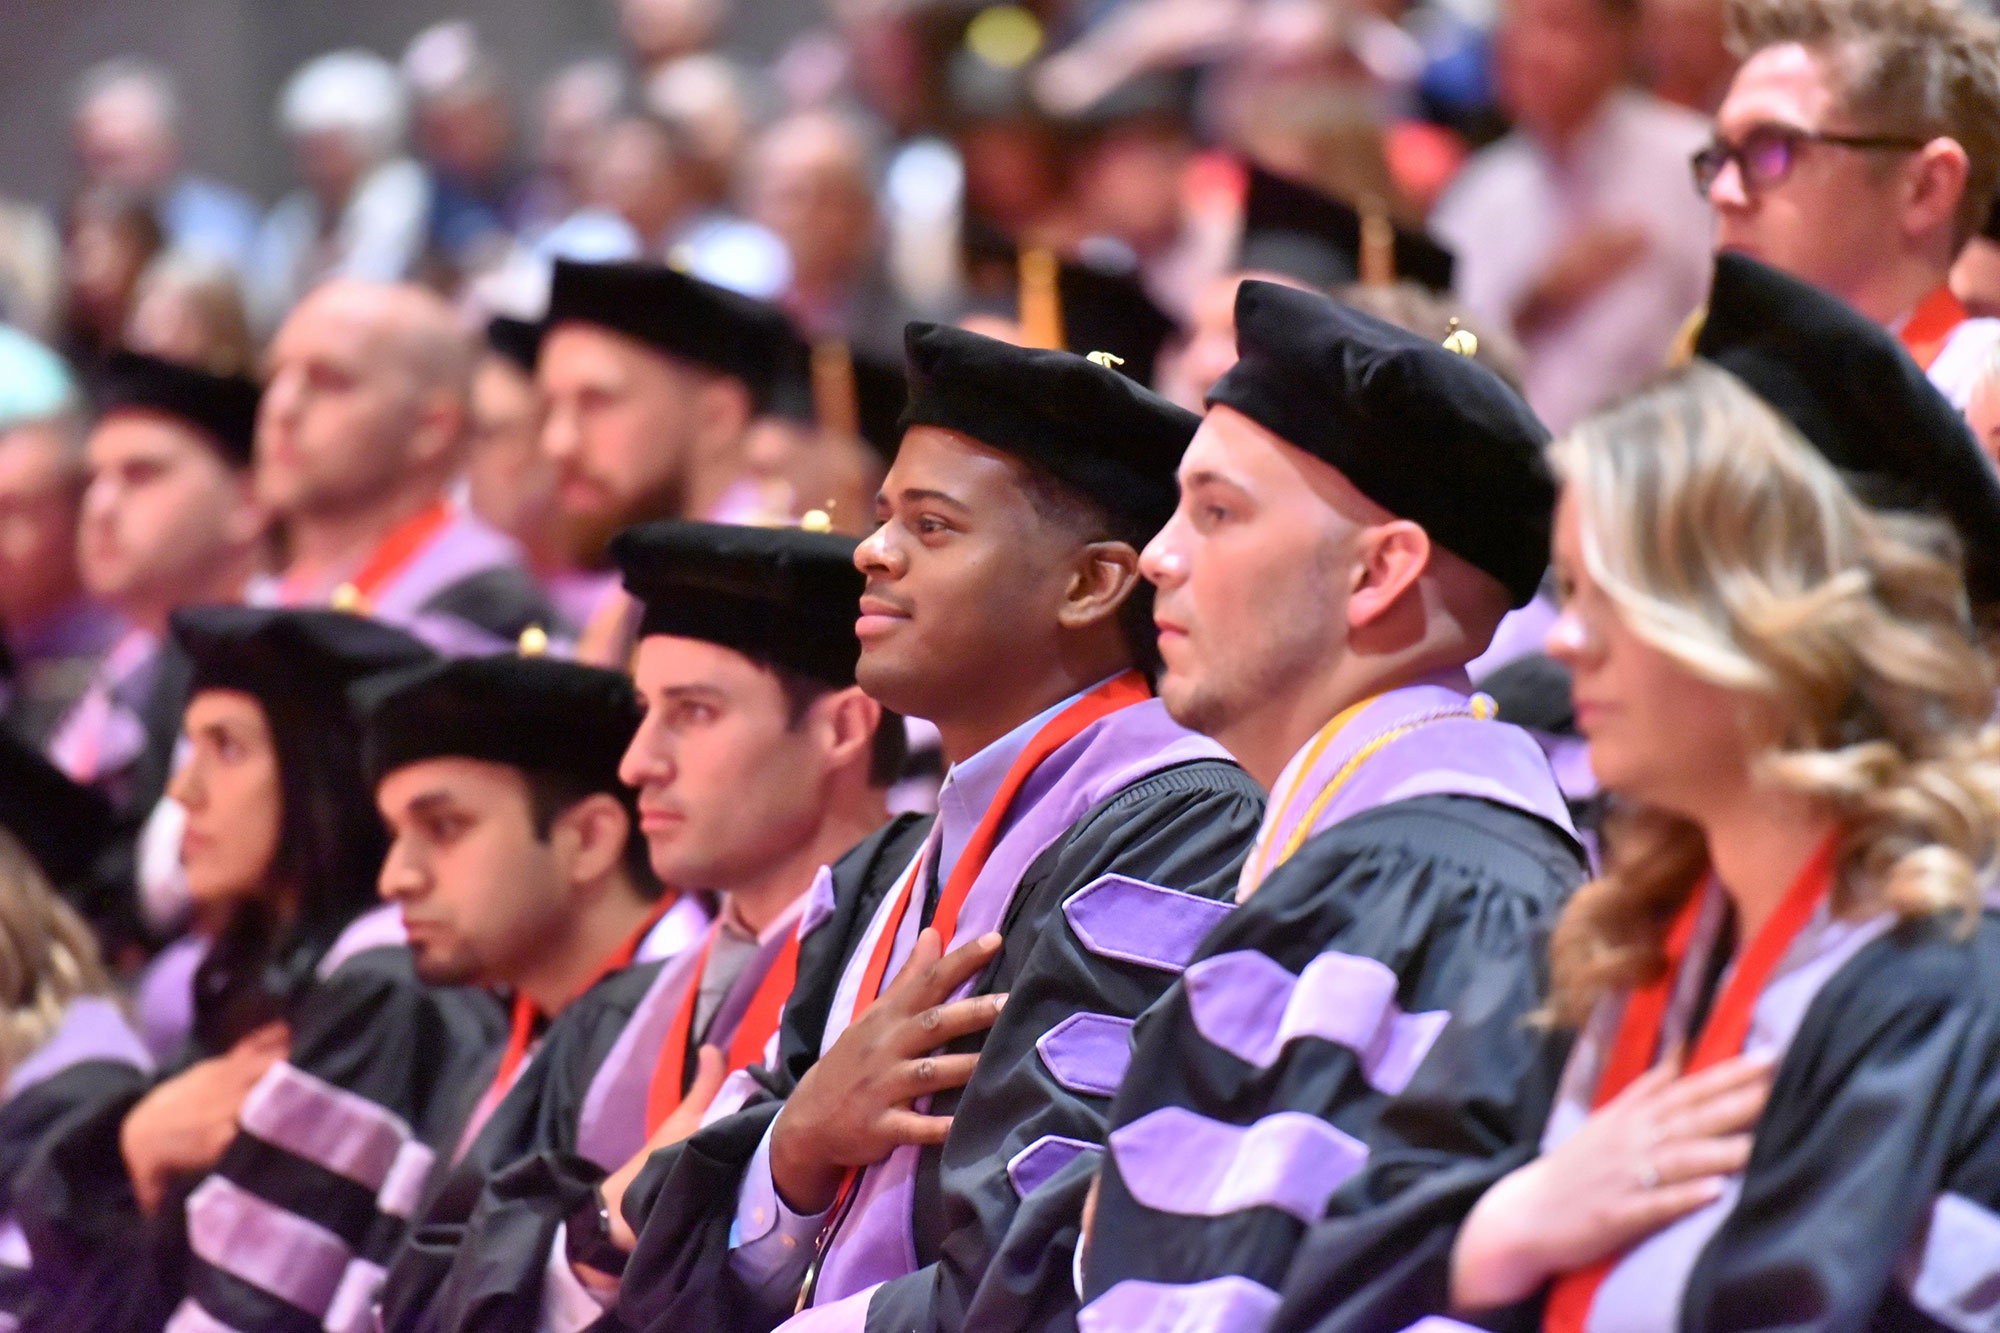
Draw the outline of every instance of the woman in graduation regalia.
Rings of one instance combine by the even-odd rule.
[[[1553,1017],[1580,1028],[1538,1156],[1487,1189],[1460,1230],[1450,1257],[1452,1303],[1462,1311],[1503,1307],[1542,1293],[1545,1329],[1989,1329],[2000,1310],[2000,918],[1983,899],[2000,839],[2000,734],[1990,724],[1996,678],[1973,626],[1955,539],[1942,522],[1864,506],[1853,483],[1737,377],[1702,363],[1578,431],[1555,454],[1564,484],[1554,548],[1566,605],[1549,643],[1575,674],[1577,710],[1597,774],[1621,801],[1606,829],[1605,872],[1569,906],[1553,941]],[[1920,488],[1949,469],[1909,459],[1958,445],[1949,437],[1897,442],[1904,456],[1875,471]]]
[[[26,1169],[15,1197],[33,1262],[23,1328],[232,1329],[348,1328],[367,1311],[342,1313],[397,1237],[438,1142],[463,1112],[459,1103],[500,1034],[503,1018],[490,996],[423,987],[414,976],[394,908],[377,906],[374,884],[386,841],[362,769],[345,690],[362,677],[428,660],[429,650],[396,629],[344,613],[207,607],[175,613],[173,633],[194,664],[186,727],[191,752],[170,790],[190,811],[182,857],[194,898],[211,906],[223,924],[196,977],[191,1047],[167,1077],[109,1095],[45,1140]]]

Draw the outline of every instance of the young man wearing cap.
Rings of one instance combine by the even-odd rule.
[[[253,494],[250,467],[259,389],[245,378],[216,375],[132,353],[119,353],[106,368],[103,410],[86,443],[89,470],[77,536],[80,571],[88,591],[120,614],[128,625],[49,741],[50,757],[74,779],[102,790],[132,824],[149,811],[164,789],[186,693],[187,665],[183,655],[166,649],[168,616],[181,605],[238,601],[254,570],[266,519]],[[92,911],[92,922],[114,949],[143,934],[129,899]]]
[[[645,715],[624,728],[622,776],[636,789],[639,825],[654,870],[665,883],[718,896],[718,919],[697,947],[658,968],[636,968],[551,1024],[535,1080],[509,1093],[389,1274],[383,1320],[389,1330],[486,1326],[493,1318],[554,1327],[602,1313],[572,1259],[603,1289],[623,1262],[604,1227],[648,1137],[691,1130],[728,1074],[763,1059],[802,956],[820,950],[816,929],[839,900],[886,891],[877,881],[900,870],[921,829],[905,819],[885,828],[884,790],[899,766],[901,722],[855,688],[851,609],[862,587],[849,538],[799,531],[667,521],[634,529],[612,544],[628,589],[645,606],[634,669]],[[740,1076],[725,1106],[754,1087]],[[551,745],[564,734],[552,715]]]
[[[550,609],[524,568],[517,545],[450,499],[470,439],[468,399],[474,349],[448,305],[433,293],[411,285],[342,279],[321,284],[294,306],[272,341],[258,423],[256,471],[258,496],[286,526],[289,562],[278,578],[255,590],[254,600],[290,606],[325,606],[371,614],[411,630],[445,652],[488,652],[511,647],[525,628],[550,624]]]
[[[1137,571],[1138,548],[1172,509],[1171,469],[1197,421],[1106,366],[1067,353],[1023,349],[955,329],[915,324],[906,336],[912,391],[901,448],[876,504],[880,526],[855,555],[868,584],[861,600],[859,681],[878,700],[934,722],[951,765],[933,833],[831,967],[830,1003],[800,1027],[804,1071],[785,1099],[751,1106],[654,1159],[626,1202],[639,1236],[618,1312],[628,1327],[770,1328],[799,1305],[802,1328],[945,1329],[1037,1320],[1071,1303],[1067,1237],[1099,1146],[1132,1020],[1162,992],[1232,886],[1262,805],[1255,786],[1217,747],[1173,724],[1151,692],[1152,636]]]
[[[2000,339],[2000,320],[1970,318],[1947,283],[1956,256],[1984,225],[2000,182],[2000,30],[1986,11],[1951,0],[1733,0],[1728,12],[1731,46],[1743,60],[1716,115],[1713,143],[1696,158],[1696,182],[1716,212],[1716,248],[1757,258],[1827,291],[1894,332],[1954,407],[1964,411],[1981,368]]]
[[[1082,1273],[1085,1329],[1262,1328],[1275,1311],[1293,1253],[1309,1223],[1370,1201],[1340,1187],[1358,1178],[1391,1102],[1422,1111],[1422,1146],[1479,1155],[1533,1140],[1553,1093],[1554,1063],[1528,1020],[1543,999],[1543,937],[1585,864],[1543,752],[1524,732],[1497,721],[1463,675],[1504,614],[1533,595],[1546,565],[1554,487],[1541,455],[1548,436],[1524,403],[1473,360],[1313,293],[1248,281],[1237,298],[1239,361],[1211,390],[1209,412],[1180,465],[1181,507],[1145,552],[1166,668],[1160,691],[1173,715],[1219,740],[1272,795],[1237,891],[1239,909],[1203,940],[1181,981],[1141,1024],[1117,1103]]]

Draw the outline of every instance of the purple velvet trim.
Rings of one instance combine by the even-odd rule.
[[[199,1305],[191,1296],[183,1299],[164,1327],[163,1333],[244,1333],[235,1327],[215,1318]]]
[[[1129,1192],[1145,1207],[1172,1214],[1214,1217],[1258,1207],[1275,1207],[1307,1223],[1319,1221],[1333,1192],[1364,1165],[1368,1154],[1364,1144],[1316,1117],[1300,1112],[1278,1112],[1244,1128],[1209,1119],[1184,1108],[1166,1106],[1112,1132],[1109,1143]]]
[[[1078,1157],[1085,1154],[1095,1155],[1102,1151],[1099,1145],[1069,1137],[1046,1135],[1035,1140],[1016,1153],[1007,1163],[1007,1174],[1018,1196],[1025,1197],[1045,1183]]]
[[[609,1173],[626,1163],[646,1142],[645,1112],[653,1072],[679,1003],[689,985],[696,983],[701,951],[698,942],[663,964],[588,1085],[578,1115],[577,1152]]]
[[[1069,1016],[1037,1040],[1036,1047],[1045,1066],[1060,1085],[1071,1092],[1108,1098],[1116,1092],[1131,1059],[1130,1035],[1134,1020],[1083,1011]]]
[[[1917,1307],[1948,1328],[1994,1328],[2000,1309],[2000,1216],[1961,1194],[1946,1192],[1936,1197],[1919,1246],[1913,1246],[1898,1266],[1897,1279]]]
[[[1447,1317],[1439,1316],[1427,1316],[1404,1329],[1401,1333],[1481,1333],[1475,1327]]]
[[[1404,1089],[1450,1017],[1446,1010],[1404,1015],[1397,1004],[1398,979],[1393,970],[1377,960],[1332,951],[1313,958],[1298,978],[1260,951],[1236,951],[1205,959],[1188,970],[1184,983],[1194,1025],[1207,1041],[1259,1069],[1270,1067],[1292,1040],[1312,1036],[1353,1050],[1366,1080],[1377,1090],[1393,1095]]]
[[[1078,1333],[1257,1333],[1268,1325],[1280,1305],[1280,1295],[1246,1277],[1232,1275],[1193,1284],[1180,1285],[1133,1280],[1120,1281],[1080,1311],[1077,1318]]]
[[[442,591],[466,579],[499,566],[525,567],[520,548],[514,541],[475,516],[460,510],[373,596],[371,613],[385,620],[401,623],[415,619],[419,609]]]
[[[392,904],[369,910],[350,921],[316,965],[316,975],[322,980],[329,978],[344,963],[358,954],[374,948],[403,946],[407,944],[407,936],[402,921],[400,908]]]
[[[239,1116],[242,1131],[374,1191],[385,1213],[407,1215],[431,1167],[433,1154],[404,1120],[366,1098],[329,1083],[282,1060],[272,1066],[246,1097]]]
[[[869,1308],[876,1288],[883,1284],[878,1282],[861,1289],[837,1301],[818,1305],[796,1314],[780,1326],[779,1333],[864,1333]]]
[[[836,889],[830,866],[821,866],[808,893],[798,928],[798,937],[802,940],[809,936],[831,917],[836,907]]]
[[[1070,897],[1064,904],[1064,916],[1081,942],[1094,954],[1172,972],[1183,970],[1205,936],[1233,910],[1233,906],[1120,875],[1104,875]]]
[[[312,1221],[288,1211],[218,1175],[211,1175],[189,1196],[186,1206],[190,1250],[208,1264],[319,1318],[326,1312],[346,1273],[352,1253],[341,1237]]]
[[[998,928],[1027,868],[1090,810],[1117,792],[1167,768],[1199,760],[1227,760],[1227,754],[1212,741],[1175,725],[1158,699],[1119,710],[1089,726],[1043,761],[1022,789],[1008,823],[961,909],[955,937],[962,942]],[[830,1303],[859,1290],[915,1270],[912,1212],[918,1149],[905,1146],[863,1173],[850,1213],[828,1248],[815,1296]],[[866,939],[849,959],[842,983],[846,1004],[838,992],[822,1050],[836,1039],[850,1012],[858,975],[868,962],[870,942]],[[907,912],[890,958],[889,975],[893,975],[914,945],[919,914]],[[974,982],[968,981],[952,998],[968,995]],[[874,934],[889,908],[879,908]],[[935,825],[928,847],[934,848],[939,835]]]
[[[108,1061],[127,1064],[150,1074],[153,1060],[116,1003],[104,996],[81,996],[69,1002],[55,1031],[7,1074],[5,1096],[9,1098],[83,1061]]]

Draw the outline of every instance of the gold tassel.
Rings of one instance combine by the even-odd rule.
[[[1358,209],[1361,219],[1361,236],[1358,260],[1358,279],[1364,285],[1378,287],[1393,286],[1397,279],[1395,248],[1395,228],[1385,204],[1379,197],[1370,195],[1362,200]]]
[[[815,342],[811,349],[810,375],[815,416],[821,431],[844,438],[858,438],[860,431],[858,394],[851,350],[845,339],[827,338]]]
[[[1019,320],[1025,347],[1060,350],[1066,346],[1059,280],[1059,263],[1054,253],[1046,248],[1037,247],[1023,250],[1019,258]]]

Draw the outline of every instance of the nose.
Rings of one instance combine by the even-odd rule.
[[[1588,657],[1595,641],[1582,617],[1573,606],[1566,606],[1559,613],[1546,632],[1544,647],[1550,657],[1566,666],[1573,668]]]
[[[1721,169],[1710,183],[1707,196],[1712,208],[1719,210],[1740,210],[1749,206],[1750,198],[1740,161],[1733,158],[1724,163]]]
[[[662,785],[671,781],[674,770],[664,724],[658,721],[649,713],[639,726],[620,761],[618,775],[620,782],[636,791],[650,785]]]
[[[198,809],[205,794],[200,772],[200,760],[192,756],[174,771],[169,780],[166,794],[189,811]]]
[[[108,475],[94,476],[85,487],[82,503],[82,516],[86,522],[101,523],[114,507],[114,484]]]
[[[402,839],[398,839],[391,844],[378,877],[378,895],[386,901],[395,902],[416,896],[421,891],[425,880],[416,858],[405,852]]]
[[[539,438],[541,454],[552,463],[563,463],[575,457],[581,447],[573,406],[551,395],[548,402]]]
[[[883,523],[857,545],[853,558],[856,569],[865,575],[880,574],[890,578],[899,578],[906,568],[902,555],[889,540],[889,524]]]
[[[1182,520],[1177,510],[1165,527],[1148,542],[1141,554],[1139,569],[1142,575],[1157,587],[1164,588],[1177,586],[1187,580],[1188,560],[1180,544]]]

